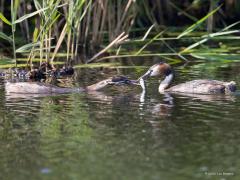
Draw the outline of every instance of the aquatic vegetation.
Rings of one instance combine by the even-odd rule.
[[[164,2],[160,1],[110,0],[92,0],[88,1],[84,0],[55,0],[13,1],[3,2],[4,6],[0,7],[0,38],[4,40],[4,47],[11,43],[12,49],[12,55],[16,66],[18,62],[17,58],[23,56],[28,58],[27,64],[31,64],[35,58],[40,59],[40,62],[45,61],[52,63],[54,62],[59,53],[65,52],[65,63],[70,64],[72,60],[79,59],[79,54],[87,52],[88,56],[80,59],[80,63],[87,63],[103,60],[107,58],[112,58],[132,56],[155,56],[173,60],[177,57],[184,61],[189,61],[188,56],[199,57],[206,60],[206,54],[212,55],[218,55],[220,49],[231,56],[232,52],[232,45],[229,41],[230,38],[238,38],[238,30],[239,20],[236,18],[239,12],[240,3],[235,0],[231,0],[220,1],[216,0],[206,1],[189,1],[185,0],[181,2],[173,0]],[[152,51],[154,44],[161,47],[156,49],[157,52]],[[227,53],[221,46],[229,46]],[[205,54],[201,56],[203,49]]]

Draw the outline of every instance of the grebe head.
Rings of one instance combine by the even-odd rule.
[[[138,81],[136,80],[131,80],[128,78],[124,76],[115,76],[113,77],[108,80],[108,84],[111,85],[138,85]]]
[[[172,70],[170,65],[166,63],[162,62],[161,62],[157,64],[156,64],[149,68],[149,69],[144,75],[139,78],[140,79],[144,79],[144,80],[150,77],[159,76],[163,75],[168,76],[170,74],[172,74]]]

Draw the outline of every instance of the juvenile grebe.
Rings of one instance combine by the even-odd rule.
[[[5,84],[5,90],[7,94],[11,93],[22,94],[52,94],[58,93],[56,94],[67,93],[81,92],[88,91],[97,91],[109,85],[126,85],[137,84],[137,81],[128,79],[127,77],[121,76],[117,76],[115,77],[109,78],[101,81],[92,85],[88,86],[85,88],[65,88],[45,83],[39,82],[15,82],[17,83],[7,82]]]
[[[219,93],[226,94],[237,91],[236,90],[236,83],[233,81],[229,82],[225,82],[216,80],[210,80],[206,79],[194,80],[176,85],[172,87],[169,87],[173,80],[174,76],[173,71],[170,65],[162,62],[154,65],[151,67],[149,69],[143,76],[141,76],[140,80],[142,79],[144,80],[150,77],[162,75],[165,76],[164,80],[160,83],[159,87],[159,91],[160,93],[169,92],[173,92],[199,94],[217,94]]]

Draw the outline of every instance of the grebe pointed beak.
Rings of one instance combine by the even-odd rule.
[[[143,79],[144,80],[148,79],[151,75],[153,71],[151,68],[150,70],[148,70],[145,74],[141,76],[138,80]]]

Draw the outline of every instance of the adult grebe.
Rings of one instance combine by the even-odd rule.
[[[51,94],[72,93],[76,92],[93,91],[97,91],[101,89],[102,89],[108,85],[126,85],[137,84],[137,81],[128,79],[127,77],[121,76],[117,76],[115,77],[109,78],[101,81],[92,85],[88,86],[85,88],[65,88],[45,83],[39,82],[15,82],[17,83],[7,82],[5,84],[5,90],[7,94],[11,93],[22,94]]]
[[[160,82],[159,88],[159,92],[161,93],[168,92],[172,92],[200,94],[217,94],[219,93],[226,94],[237,91],[236,90],[236,83],[233,81],[229,82],[225,82],[216,80],[210,80],[206,79],[194,80],[176,85],[172,87],[169,87],[174,77],[173,71],[170,65],[166,63],[161,62],[161,63],[156,64],[149,68],[149,70],[142,76],[141,76],[140,80],[142,79],[144,80],[150,77],[162,75],[165,76],[164,80]],[[143,83],[143,89],[145,88]]]

